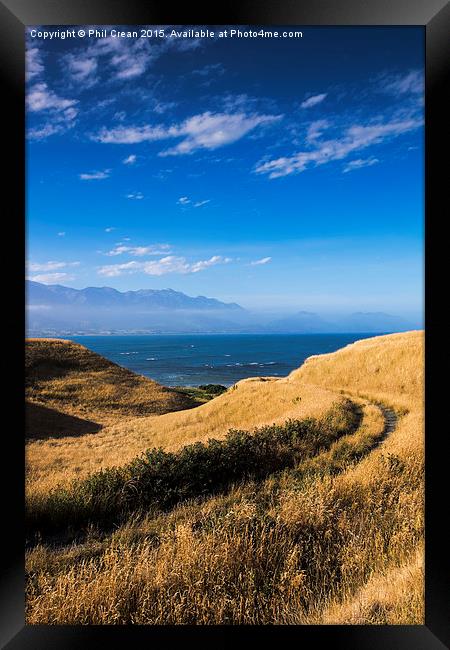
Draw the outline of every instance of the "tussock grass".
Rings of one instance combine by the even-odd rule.
[[[343,392],[360,405],[364,415],[356,431],[343,434],[311,455],[297,457],[294,464],[264,478],[249,478],[223,493],[175,505],[169,512],[149,512],[131,517],[110,535],[93,526],[82,543],[59,548],[40,543],[27,553],[27,623],[64,624],[423,624],[423,403],[422,399],[423,333],[415,332],[364,340],[335,353],[313,358],[284,380],[242,382],[233,390],[194,411],[160,417],[184,417],[204,412],[205,421],[218,400],[235,400],[232,413],[239,412],[239,394],[242,400],[241,421],[245,421],[248,395],[263,397],[254,408],[262,419],[281,396],[288,400],[277,410],[280,425],[298,404],[292,404],[295,397],[317,393],[339,410],[344,402]],[[395,430],[380,444],[384,423],[376,401],[392,407],[399,415]],[[182,435],[174,445],[174,450],[182,448]],[[325,414],[317,407],[317,421]],[[251,424],[258,426],[255,414]]]
[[[64,414],[90,420],[103,425],[117,421],[118,417],[122,418],[164,413],[192,407],[196,404],[189,396],[162,386],[151,380],[136,374],[109,361],[97,354],[74,342],[56,339],[27,339],[25,348],[26,374],[26,397],[30,402]],[[29,421],[29,427],[35,435],[41,432],[41,438],[61,435],[59,430],[52,431],[45,421],[39,422],[38,427],[42,431],[33,431],[36,427],[35,422]],[[70,428],[63,431],[67,436],[70,432]]]

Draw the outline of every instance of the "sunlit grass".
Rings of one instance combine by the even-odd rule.
[[[211,432],[222,431],[222,440],[230,426],[249,429],[275,421],[281,424],[291,417],[314,417],[319,424],[330,410],[341,411],[347,397],[361,406],[364,415],[356,431],[341,435],[309,456],[297,458],[294,465],[257,480],[249,476],[224,493],[180,503],[167,511],[151,510],[129,518],[112,533],[94,523],[78,544],[53,548],[45,539],[27,553],[27,623],[129,624],[423,624],[423,332],[414,332],[363,340],[335,353],[312,358],[285,380],[242,382],[234,389],[195,410],[132,421],[133,433],[126,431],[126,425],[109,428],[103,440],[106,463],[120,458],[120,449],[125,449],[122,465],[128,462],[127,440],[138,456],[148,441],[164,440],[166,449],[175,451],[187,443],[212,437]],[[374,402],[383,402],[398,414],[395,430],[378,445],[384,428],[383,417]],[[48,486],[52,452],[49,446],[43,483]],[[57,451],[52,459],[64,458],[71,477],[70,456],[59,456]],[[83,436],[78,442],[87,445],[94,436]],[[71,449],[69,441],[61,440],[61,449]],[[83,473],[87,465],[85,460],[79,464]],[[36,455],[40,445],[31,444]],[[31,494],[47,494],[33,489]]]

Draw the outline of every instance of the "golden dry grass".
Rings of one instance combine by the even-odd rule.
[[[28,339],[25,346],[26,376],[26,397],[29,403],[59,413],[103,425],[125,418],[153,414],[159,414],[191,407],[196,405],[189,397],[136,374],[109,361],[79,344],[70,341],[57,339]],[[34,435],[39,437],[60,436],[61,432],[57,427],[54,431],[48,427],[42,413],[42,421],[36,424],[33,420],[28,424]],[[58,423],[56,415],[53,420]]]
[[[316,624],[330,624],[334,625],[351,624],[361,625],[372,624],[403,625],[405,621],[419,622],[424,620],[424,549],[421,544],[414,556],[402,565],[374,575],[349,601],[341,603],[334,603],[322,613]]]
[[[171,448],[221,431],[224,424],[251,428],[260,423],[313,414],[318,419],[331,409],[339,409],[343,392],[362,404],[365,416],[359,429],[298,466],[259,483],[250,482],[236,487],[228,494],[179,506],[169,513],[129,522],[107,537],[95,533],[78,546],[56,549],[41,545],[27,553],[28,588],[27,623],[258,624],[423,624],[423,332],[412,332],[363,340],[332,354],[311,358],[284,380],[241,382],[236,389],[195,410],[133,421],[134,432],[112,427],[95,436],[105,435],[105,459],[119,458],[114,441],[139,447],[140,436]],[[70,459],[81,453],[83,472],[87,462],[81,447],[72,448],[71,441],[60,440],[61,450],[32,442],[27,456],[39,468],[39,448],[49,456],[42,466],[41,484],[50,485],[51,463],[61,457],[60,479],[72,474]],[[384,424],[374,401],[382,401],[398,412],[397,427],[381,444],[370,451]],[[350,454],[356,450],[363,456],[357,463]]]
[[[168,450],[174,450],[186,444],[211,438],[222,439],[230,428],[252,429],[263,424],[277,423],[290,418],[319,417],[327,412],[334,404],[342,401],[342,396],[325,389],[280,380],[280,381],[239,382],[236,387],[205,404],[191,410],[170,413],[156,417],[152,416],[131,419],[106,427],[101,431],[91,435],[34,441],[27,444],[27,466],[29,490],[47,491],[55,485],[106,467],[125,464],[149,447],[162,447]]]
[[[397,408],[409,408],[413,405],[422,410],[423,391],[424,348],[423,344],[424,336],[423,330],[410,332],[379,336],[361,340],[349,345],[334,353],[309,357],[299,369],[293,371],[288,377],[288,381],[299,381],[331,389],[347,391],[355,395],[368,396],[372,399],[383,401],[388,404],[395,402]]]

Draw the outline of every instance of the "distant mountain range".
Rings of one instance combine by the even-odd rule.
[[[90,287],[78,290],[60,285],[47,285],[32,281],[26,281],[27,331],[29,335],[47,335],[154,333],[317,333],[383,333],[416,329],[418,324],[408,322],[402,318],[381,312],[367,313],[360,312],[327,319],[313,312],[301,311],[283,318],[251,313],[236,303],[225,303],[213,298],[201,296],[193,297],[171,289],[149,289],[121,292],[109,287]]]
[[[381,312],[358,312],[336,318],[325,320],[316,313],[301,311],[291,316],[271,322],[271,330],[287,333],[299,333],[303,332],[318,333],[342,333],[372,332],[370,333],[404,331],[414,328],[414,324],[410,323],[402,318]]]
[[[28,280],[26,287],[28,305],[74,305],[82,307],[101,308],[113,308],[118,307],[150,310],[161,309],[180,310],[243,310],[237,303],[224,303],[212,298],[208,298],[203,296],[191,297],[183,293],[168,289],[159,290],[149,289],[122,292],[109,287],[90,287],[78,290],[60,285],[48,285]]]

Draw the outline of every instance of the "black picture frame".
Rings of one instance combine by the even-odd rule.
[[[9,320],[7,369],[18,368],[16,384],[11,381],[8,407],[15,415],[23,412],[22,384],[24,320],[23,295],[25,214],[24,105],[24,34],[26,25],[129,24],[222,24],[253,25],[288,24],[306,26],[368,25],[423,26],[426,40],[426,155],[425,163],[426,211],[425,245],[426,319],[426,614],[424,626],[273,626],[261,628],[238,626],[201,627],[91,626],[26,626],[24,620],[24,553],[23,549],[24,467],[23,439],[19,433],[19,417],[2,429],[6,438],[4,463],[11,470],[2,489],[3,504],[12,506],[11,516],[4,515],[2,566],[0,589],[0,646],[10,649],[95,648],[111,642],[118,644],[166,643],[177,640],[184,644],[202,639],[224,645],[236,640],[255,642],[260,633],[270,643],[287,634],[305,649],[319,646],[357,650],[420,650],[450,647],[450,626],[448,552],[446,536],[446,455],[444,451],[445,421],[441,419],[446,401],[446,388],[442,370],[447,330],[443,316],[446,298],[438,286],[444,272],[447,244],[444,235],[447,180],[445,136],[448,131],[448,105],[445,101],[450,57],[450,6],[443,0],[319,0],[307,2],[288,0],[235,0],[209,6],[192,2],[176,8],[169,3],[138,0],[21,0],[0,0],[0,58],[6,131],[11,138],[4,175],[4,199],[10,198],[8,249],[15,252],[7,279],[13,298],[8,304],[15,306],[15,316]]]

